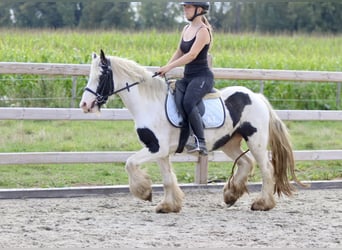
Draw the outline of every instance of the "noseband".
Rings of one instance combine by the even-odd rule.
[[[107,102],[108,98],[112,95],[116,94],[124,90],[128,90],[129,93],[131,87],[136,85],[140,82],[136,82],[131,84],[126,83],[126,86],[116,91],[114,89],[113,71],[112,71],[110,62],[107,58],[106,63],[101,63],[100,66],[102,70],[102,73],[100,77],[98,86],[96,92],[87,87],[86,86],[85,91],[87,91],[95,95],[95,104],[96,104],[100,107]]]

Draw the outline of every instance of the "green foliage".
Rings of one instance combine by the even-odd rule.
[[[137,150],[141,147],[135,134],[133,122],[109,122],[99,121],[95,122],[61,121],[0,121],[0,128],[3,134],[0,140],[0,152],[31,152],[48,151],[52,152],[83,151],[119,151],[124,149],[127,151],[133,151]],[[90,134],[93,139],[88,141]]]
[[[129,2],[106,2],[93,1],[86,3],[82,3],[82,8],[80,8],[80,20],[79,27],[83,29],[99,29],[118,28],[125,29],[130,28],[134,28],[132,17],[131,10]]]
[[[12,166],[1,166],[1,170],[0,187],[22,188],[35,187],[47,188],[54,187],[66,187],[80,186],[103,185],[111,185],[128,184],[128,176],[124,169],[124,164],[116,164],[115,166],[112,164],[85,164],[79,165],[75,164],[71,165],[66,164],[64,165],[34,165],[26,166],[28,165]]]
[[[165,1],[124,2],[110,1],[90,1],[70,2],[64,1],[46,2],[26,1],[20,2],[2,0],[0,4],[0,27],[33,28],[71,28],[92,29],[96,28],[124,30],[128,29],[143,30],[150,29],[169,30],[179,26],[182,21],[183,11],[178,1],[173,2]],[[212,2],[208,17],[216,30],[227,32],[254,32],[273,33],[286,32],[290,33],[297,32],[341,33],[342,29],[340,25],[342,21],[341,15],[342,5],[341,1],[256,1],[251,0],[247,1]]]
[[[149,66],[164,65],[172,55],[179,42],[179,31],[165,32],[150,31],[133,33],[116,31],[118,30],[84,32],[74,31],[0,30],[1,40],[1,61],[16,62],[61,63],[72,63],[81,64],[90,63],[90,54],[104,48],[106,53],[132,59],[143,65]],[[296,70],[342,71],[342,58],[340,52],[341,36],[330,36],[326,37],[301,35],[289,36],[282,35],[274,36],[264,36],[256,34],[247,34],[239,35],[219,33],[215,33],[214,45],[211,52],[214,58],[214,67],[233,68],[278,69]],[[72,79],[68,78],[25,75],[20,76],[10,75],[0,75],[0,106],[53,107],[70,107]],[[265,81],[264,86],[264,93],[271,101],[275,108],[282,109],[338,109],[336,99],[337,83],[296,83]],[[221,88],[232,85],[244,85],[255,91],[260,91],[260,81],[217,81],[216,87]],[[75,104],[79,102],[87,77],[78,77]],[[117,98],[107,104],[107,107],[122,107],[122,103]]]
[[[138,6],[138,11],[139,15],[138,22],[136,22],[136,28],[142,30],[147,29],[151,29],[151,28],[159,30],[168,31],[178,27],[179,23],[175,21],[177,17],[179,17],[182,12],[178,3],[177,2],[155,1],[147,1]]]

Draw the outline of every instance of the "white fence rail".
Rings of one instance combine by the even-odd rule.
[[[342,72],[320,71],[305,71],[283,70],[246,69],[226,68],[214,68],[213,71],[216,79],[250,80],[275,80],[298,81],[332,82],[342,82]],[[0,62],[0,74],[25,74],[48,75],[59,75],[80,76],[89,75],[90,65],[86,64],[61,64],[39,63],[27,63],[5,62]],[[182,68],[177,68],[168,73],[173,77],[180,77],[183,72]],[[158,68],[158,67],[147,66],[146,68],[154,73]]]
[[[25,164],[48,164],[71,163],[98,163],[125,162],[128,157],[135,152],[34,152],[32,153],[0,153],[0,165]],[[132,118],[128,111],[124,109],[103,109],[101,115],[91,114],[84,114],[78,109],[29,108],[0,108],[0,120],[131,120]],[[342,83],[342,72],[316,71],[265,70],[251,69],[232,69],[214,68],[213,71],[216,79],[255,80],[275,80],[298,81],[335,82]],[[82,76],[89,74],[90,65],[66,64],[17,63],[0,62],[0,74],[27,74],[50,75],[59,75]],[[342,111],[329,111],[313,110],[309,111],[301,110],[276,110],[282,120],[319,120],[342,121]],[[295,160],[342,160],[342,150],[313,150],[311,151],[295,151]],[[216,151],[208,156],[208,162],[214,162],[233,161],[220,151]],[[199,162],[195,156],[180,154],[173,156],[173,161],[180,162]],[[197,166],[195,183],[206,183],[206,174],[204,169]],[[182,68],[177,68],[171,72],[169,76],[176,77],[182,76]],[[152,72],[156,71],[158,67],[146,67]]]
[[[84,114],[80,109],[62,108],[0,108],[0,120],[132,120],[132,117],[127,109],[102,109],[100,114],[90,114],[92,113]],[[307,120],[334,121],[342,121],[342,111],[335,111],[313,110],[276,110],[277,113],[282,120],[303,121]]]
[[[21,153],[0,153],[0,165],[14,165],[37,164],[62,164],[85,163],[122,163],[126,161],[128,157],[135,153],[131,151],[116,151],[98,152],[93,151],[89,152],[43,152]],[[304,151],[294,151],[295,159],[297,161],[336,160],[342,160],[342,150],[306,150]],[[230,162],[234,161],[220,151],[214,151],[208,155],[208,162]],[[174,162],[194,162],[198,161],[196,156],[184,154],[173,155],[171,159]]]

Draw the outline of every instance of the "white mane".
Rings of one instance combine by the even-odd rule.
[[[111,62],[114,77],[116,76],[126,81],[132,81],[127,83],[132,84],[130,83],[139,82],[135,87],[139,88],[140,94],[148,97],[149,98],[164,98],[167,91],[167,85],[164,80],[159,77],[153,78],[152,77],[153,74],[144,67],[140,65],[134,61],[114,56],[108,56]],[[122,83],[115,83],[118,84],[124,84]]]

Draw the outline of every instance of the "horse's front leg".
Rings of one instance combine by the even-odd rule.
[[[151,158],[151,154],[146,147],[142,149],[127,159],[125,167],[129,177],[129,185],[131,193],[135,196],[143,200],[152,201],[152,182],[150,178],[147,173],[140,169],[140,164],[147,161]]]
[[[236,134],[223,148],[222,146],[222,151],[227,154],[230,158],[234,160],[240,158],[237,161],[237,166],[238,166],[237,170],[224,186],[223,193],[224,202],[231,207],[244,193],[248,192],[247,186],[248,174],[252,171],[253,167],[253,162],[248,155],[243,155],[243,150],[242,152],[241,145],[242,137],[238,134]]]
[[[164,199],[157,205],[156,210],[157,213],[161,213],[180,212],[182,205],[184,194],[180,188],[178,184],[176,175],[173,171],[169,156],[165,157],[157,160],[158,165],[160,166],[161,172],[163,178],[164,194]]]

